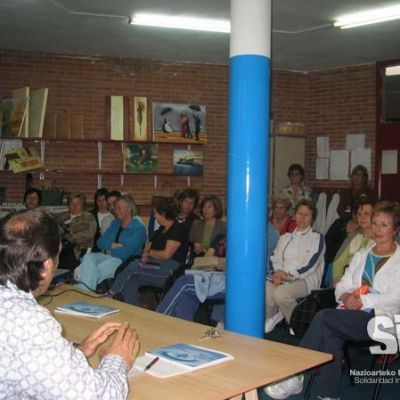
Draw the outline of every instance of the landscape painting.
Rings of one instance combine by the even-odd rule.
[[[173,170],[174,174],[178,175],[182,175],[197,176],[203,175],[203,163],[204,153],[201,151],[177,150],[173,150]]]
[[[157,142],[171,142],[205,144],[207,140],[206,107],[204,105],[190,104],[158,103],[152,103],[153,121],[153,140]]]
[[[136,173],[157,173],[158,157],[158,153],[155,145],[147,144],[126,144],[124,143],[122,147],[123,157],[123,171],[129,173],[127,172]]]

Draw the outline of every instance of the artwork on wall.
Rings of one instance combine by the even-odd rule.
[[[123,172],[140,173],[157,173],[158,158],[158,154],[156,145],[146,144],[125,144],[125,142],[122,146],[123,158]]]
[[[29,111],[29,137],[33,137],[35,138],[43,136],[43,129],[44,125],[45,113],[47,105],[48,92],[48,88],[41,88],[43,89],[31,90],[30,94]]]
[[[28,100],[26,107],[25,119],[24,120],[20,137],[29,137],[29,102]],[[12,90],[12,98],[16,98],[20,97],[29,98],[30,94],[30,88],[28,87],[23,87],[21,88]]]
[[[133,141],[147,141],[147,97],[134,97],[133,108],[132,112],[133,112],[134,118]]]
[[[197,176],[203,175],[203,161],[204,155],[203,151],[177,150],[173,150],[173,170],[174,174],[178,175],[182,175]]]
[[[203,144],[207,142],[206,108],[204,105],[188,104],[160,103],[152,103],[153,121],[153,140],[159,142],[168,142],[191,143]]]
[[[6,138],[20,137],[26,113],[27,106],[29,99],[28,97],[19,97],[17,98],[7,98],[2,101],[1,110],[2,117],[1,126],[1,137]]]

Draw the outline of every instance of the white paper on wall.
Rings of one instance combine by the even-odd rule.
[[[352,151],[351,152],[351,169],[352,171],[354,167],[358,165],[362,165],[367,168],[369,176],[371,176],[371,149],[357,149]]]
[[[332,150],[330,153],[330,180],[349,180],[349,154],[348,150]]]
[[[362,133],[358,134],[348,134],[346,137],[346,148],[347,150],[364,149],[365,145],[365,137],[366,135]]]
[[[329,158],[317,158],[316,163],[316,179],[329,179]]]
[[[317,157],[320,158],[329,158],[329,137],[327,136],[320,136],[322,137],[317,137]]]
[[[396,150],[383,150],[382,153],[382,162],[381,173],[384,174],[397,174],[398,166],[398,151]]]

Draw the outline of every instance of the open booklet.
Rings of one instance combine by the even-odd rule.
[[[233,359],[232,355],[218,351],[194,345],[179,343],[145,352],[145,355],[137,358],[129,374],[131,376],[144,371],[149,374],[161,378],[166,378],[211,366]],[[151,364],[151,368],[145,368]],[[157,358],[159,359],[155,362],[152,362]]]
[[[84,301],[75,302],[66,304],[59,306],[55,310],[55,312],[67,314],[71,315],[82,316],[93,318],[99,318],[118,312],[119,310],[118,308],[90,303]]]

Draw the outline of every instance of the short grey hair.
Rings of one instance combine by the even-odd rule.
[[[133,217],[138,215],[138,210],[134,199],[132,195],[128,194],[125,194],[121,196],[117,201],[121,201],[120,200],[124,201],[127,206],[127,207],[131,209],[131,213]]]
[[[86,195],[81,192],[70,193],[68,200],[68,204],[73,200],[71,199],[78,198],[80,200],[83,210],[86,206]]]

